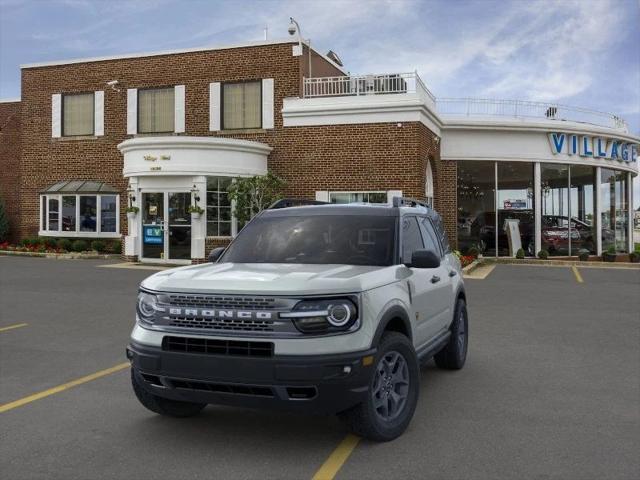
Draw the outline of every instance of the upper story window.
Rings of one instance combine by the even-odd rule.
[[[148,89],[142,89],[138,91],[138,117],[137,121],[138,133],[166,133],[175,131],[175,90],[173,86],[168,88]]]
[[[252,82],[230,83],[226,83],[222,85],[222,116],[223,120],[222,125],[222,129],[257,129],[262,128],[262,81],[250,81]]]
[[[89,93],[69,94],[63,94],[62,117],[62,136],[87,136],[94,135],[94,125],[95,113],[94,92]]]
[[[329,199],[330,203],[344,204],[349,203],[364,203],[383,204],[387,203],[387,192],[329,192]]]

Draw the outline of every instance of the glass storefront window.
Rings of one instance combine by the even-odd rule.
[[[117,218],[117,210],[116,205],[117,199],[115,195],[102,195],[101,198],[101,232],[116,232]]]
[[[76,196],[62,196],[62,231],[76,231]]]
[[[602,228],[601,232],[603,253],[612,250],[623,253],[627,251],[628,247],[628,218],[629,214],[628,197],[628,173],[603,168],[601,171],[601,210]]]
[[[385,204],[387,203],[387,192],[329,192],[329,199],[331,203],[343,204],[352,203],[362,203]]]
[[[498,162],[498,191],[497,198],[498,220],[497,226],[498,232],[498,256],[514,256],[519,248],[523,248],[526,254],[535,255],[534,177],[533,163],[523,162]],[[510,238],[506,229],[507,222],[511,220],[517,220],[520,238]]]
[[[495,224],[496,220],[495,211],[495,163],[487,161],[460,161],[457,165],[457,213],[458,247],[464,254],[472,247],[487,256],[495,256]]]
[[[551,256],[568,255],[569,249],[569,166],[561,164],[541,164],[541,248],[547,251]]]
[[[59,201],[57,197],[53,198],[50,197],[48,201],[48,230],[52,230],[55,231],[59,230]]]
[[[571,221],[570,254],[574,256],[582,249],[588,250],[592,254],[597,254],[595,211],[595,194],[594,190],[595,180],[595,168],[590,166],[578,165],[572,165],[570,168],[570,203]]]
[[[207,196],[206,207],[207,213],[207,236],[231,236],[232,232],[232,220],[231,203],[228,194],[228,188],[232,181],[232,177],[207,177]]]

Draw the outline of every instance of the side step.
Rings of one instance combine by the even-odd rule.
[[[451,335],[451,331],[447,330],[434,339],[432,341],[421,347],[416,351],[420,363],[424,363],[430,359],[443,348],[448,342]]]

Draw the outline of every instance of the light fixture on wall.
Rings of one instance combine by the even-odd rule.
[[[128,195],[129,203],[130,208],[136,200],[135,194],[135,190],[130,186],[127,191]]]
[[[290,23],[288,29],[288,33],[292,36],[298,34],[298,44],[299,54],[293,56],[301,56],[303,52],[302,43],[303,45],[303,40],[301,34],[301,30],[299,25],[297,21],[290,16]],[[308,78],[312,77],[311,51],[311,41],[309,38],[306,43],[308,48]]]
[[[195,205],[200,201],[199,191],[195,184],[194,184],[191,190],[191,193],[193,197]]]

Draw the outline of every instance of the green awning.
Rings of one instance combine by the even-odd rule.
[[[56,183],[41,191],[42,194],[48,194],[52,193],[63,194],[67,193],[80,194],[87,194],[91,193],[98,194],[116,194],[120,193],[119,190],[104,182],[88,180],[71,180]]]

